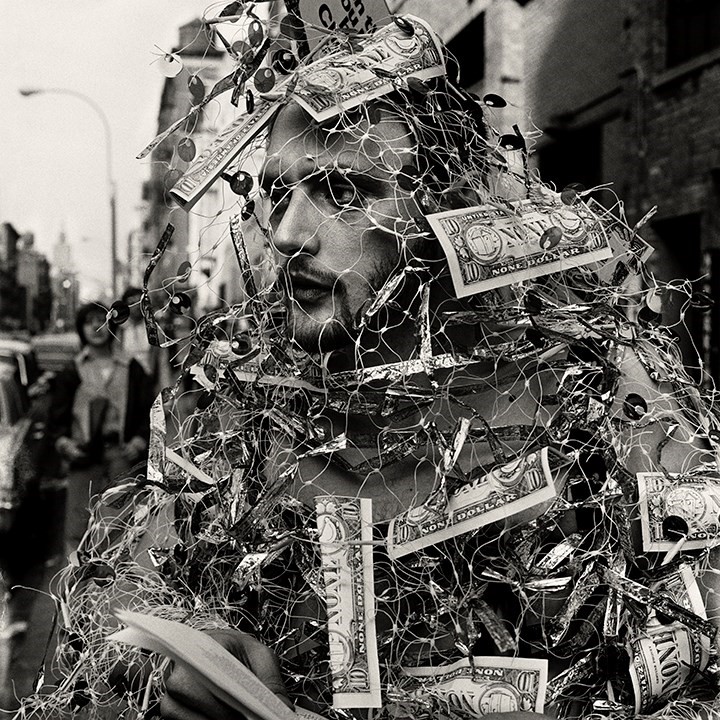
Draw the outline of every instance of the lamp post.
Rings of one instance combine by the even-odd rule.
[[[117,232],[116,209],[116,185],[113,177],[112,166],[112,139],[110,125],[106,114],[100,105],[91,98],[83,93],[71,89],[59,88],[24,88],[19,90],[20,94],[25,97],[29,97],[41,94],[60,94],[73,96],[91,107],[101,120],[104,129],[105,137],[106,170],[109,193],[110,211],[111,265],[111,280],[113,299],[117,299]]]

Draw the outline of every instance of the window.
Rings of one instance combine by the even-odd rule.
[[[671,68],[714,49],[720,47],[720,2],[716,0],[667,0],[666,31],[666,66]]]
[[[553,183],[557,189],[561,190],[572,183],[578,183],[589,189],[602,183],[602,124],[594,124],[583,127],[555,130],[547,129],[546,134],[554,140],[537,151],[538,168],[543,181]]]
[[[446,44],[452,56],[456,59],[460,69],[459,76],[462,87],[469,88],[484,79],[485,73],[485,14],[481,13]]]

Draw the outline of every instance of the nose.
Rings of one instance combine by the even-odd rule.
[[[282,259],[287,259],[299,253],[316,255],[320,247],[320,228],[323,218],[319,210],[313,202],[309,194],[309,190],[303,182],[288,190],[286,205],[281,214],[279,210],[273,223],[272,244],[276,254]]]

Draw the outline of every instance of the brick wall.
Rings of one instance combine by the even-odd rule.
[[[622,15],[619,0],[594,0],[587,2],[572,0],[535,0],[524,8],[526,103],[535,123],[542,129],[557,123],[558,116],[574,112],[606,95],[618,86],[618,77],[625,65],[622,43]]]

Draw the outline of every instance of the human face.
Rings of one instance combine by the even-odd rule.
[[[83,328],[86,340],[88,345],[94,347],[102,347],[108,344],[110,340],[110,331],[106,321],[105,315],[100,313],[91,312],[86,317],[83,324]]]
[[[306,352],[317,353],[341,348],[354,340],[356,324],[362,309],[403,261],[402,248],[414,206],[408,192],[399,188],[395,179],[398,169],[412,161],[412,139],[407,125],[386,110],[382,110],[380,122],[371,125],[365,112],[359,110],[356,122],[343,117],[318,126],[297,104],[291,103],[279,112],[270,137],[262,184],[272,203],[271,225],[273,245],[281,286],[285,289],[289,334]]]

